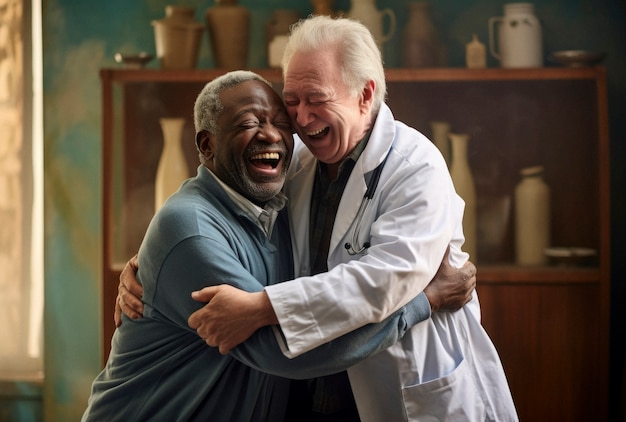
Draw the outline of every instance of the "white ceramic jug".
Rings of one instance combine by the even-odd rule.
[[[534,5],[530,3],[509,3],[504,5],[504,17],[493,17],[489,19],[489,44],[491,54],[500,61],[501,68],[520,68],[543,67],[542,36],[540,22],[534,14]],[[498,28],[496,41],[496,24]]]
[[[370,30],[381,52],[383,51],[383,44],[391,39],[396,29],[396,17],[394,12],[390,7],[379,11],[376,7],[375,0],[351,0],[351,8],[347,16],[360,21]],[[383,33],[383,21],[386,15],[389,20],[389,24],[387,33]]]

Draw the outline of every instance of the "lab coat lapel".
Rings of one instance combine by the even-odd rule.
[[[313,184],[315,175],[316,161],[310,152],[303,146],[294,152],[294,157],[286,180],[285,193],[289,199],[289,216],[294,262],[294,268],[296,276],[305,275],[309,275],[309,238],[310,204]]]
[[[360,158],[355,164],[345,188],[336,215],[330,242],[329,256],[331,256],[334,250],[339,246],[343,247],[344,242],[343,239],[355,219],[363,197],[367,188],[364,176],[363,162]]]
[[[345,189],[337,212],[330,244],[329,256],[331,256],[337,247],[343,248],[345,242],[344,238],[353,223],[367,188],[366,182],[369,178],[369,174],[379,165],[388,154],[395,137],[394,119],[390,109],[383,103],[375,123],[368,144],[355,164]],[[363,229],[369,231],[369,222],[365,222]]]

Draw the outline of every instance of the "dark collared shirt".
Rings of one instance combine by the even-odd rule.
[[[327,262],[332,231],[338,207],[346,185],[355,164],[367,144],[369,133],[364,140],[359,143],[340,165],[336,180],[330,180],[326,164],[318,161],[312,196],[310,211],[311,216],[309,229],[310,243],[310,258],[312,275],[328,271]]]
[[[339,166],[338,174],[335,180],[330,180],[326,164],[318,161],[311,202],[310,239],[310,258],[312,274],[316,274],[328,271],[327,261],[331,236],[337,210],[348,180],[356,162],[367,144],[369,134],[360,142]],[[353,418],[358,421],[358,414],[347,374],[345,371],[337,374],[310,380],[309,387],[312,395],[313,411],[325,414],[330,414],[342,411],[347,413],[344,418]]]

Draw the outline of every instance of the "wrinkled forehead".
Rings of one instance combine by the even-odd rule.
[[[294,94],[298,92],[314,90],[324,91],[330,89],[335,89],[345,85],[342,75],[341,69],[335,56],[332,52],[320,50],[309,53],[301,52],[294,53],[291,60],[283,72],[284,85],[283,86],[283,97],[287,94]]]

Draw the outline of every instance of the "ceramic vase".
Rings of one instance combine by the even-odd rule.
[[[194,21],[194,8],[189,7],[169,6],[165,8],[166,17],[163,19],[151,21],[154,29],[156,53],[160,61],[161,68],[166,69],[190,69],[196,67],[202,33],[204,30],[204,24]]]
[[[281,60],[288,38],[290,30],[290,26],[298,21],[300,17],[298,12],[293,10],[286,10],[275,10],[272,15],[272,19],[267,24],[266,31],[268,58],[269,67],[274,68],[279,68],[281,65]]]
[[[333,6],[334,4],[334,0],[310,0],[313,7],[313,15],[324,15],[333,16],[334,14]]]
[[[468,158],[468,148],[469,134],[450,133],[449,138],[451,142],[451,147],[452,155],[450,168],[450,172],[457,194],[464,200],[465,204],[463,219],[463,229],[465,237],[465,242],[462,248],[465,252],[469,253],[471,261],[478,262],[477,251],[477,226],[476,195],[474,181]]]
[[[491,54],[498,60],[502,68],[523,68],[542,67],[543,63],[542,42],[542,32],[539,20],[534,13],[534,5],[530,3],[509,3],[504,5],[504,17],[493,17],[489,19],[489,45]]]
[[[542,265],[548,262],[544,250],[550,246],[550,192],[549,188],[543,179],[543,167],[538,166],[521,169],[521,179],[515,189],[515,230],[516,262],[520,265]]]
[[[404,67],[413,68],[427,68],[444,66],[446,61],[446,53],[445,48],[441,42],[435,26],[432,20],[430,3],[423,1],[411,2],[407,5],[409,14],[408,20],[403,32],[402,41],[402,63]]]
[[[160,208],[170,195],[174,193],[179,187],[182,181],[189,177],[189,173],[182,145],[182,137],[185,120],[184,118],[161,118],[159,121],[163,136],[163,149],[158,164],[155,183],[155,213]]]
[[[390,8],[386,8],[378,11],[374,0],[351,0],[351,7],[347,15],[350,18],[361,21],[371,32],[382,55],[383,49],[383,44],[391,39],[396,29],[396,17],[394,11]],[[387,26],[388,30],[384,33],[383,28],[385,16],[389,22]]]
[[[217,67],[227,70],[246,69],[249,45],[250,21],[250,13],[248,9],[237,4],[237,0],[215,0],[216,5],[207,9],[205,15],[206,21],[208,26],[210,39],[210,44]]]
[[[450,142],[449,137],[450,127],[450,123],[445,121],[431,121],[430,123],[432,131],[432,140],[439,150],[443,156],[449,168],[450,165]]]

